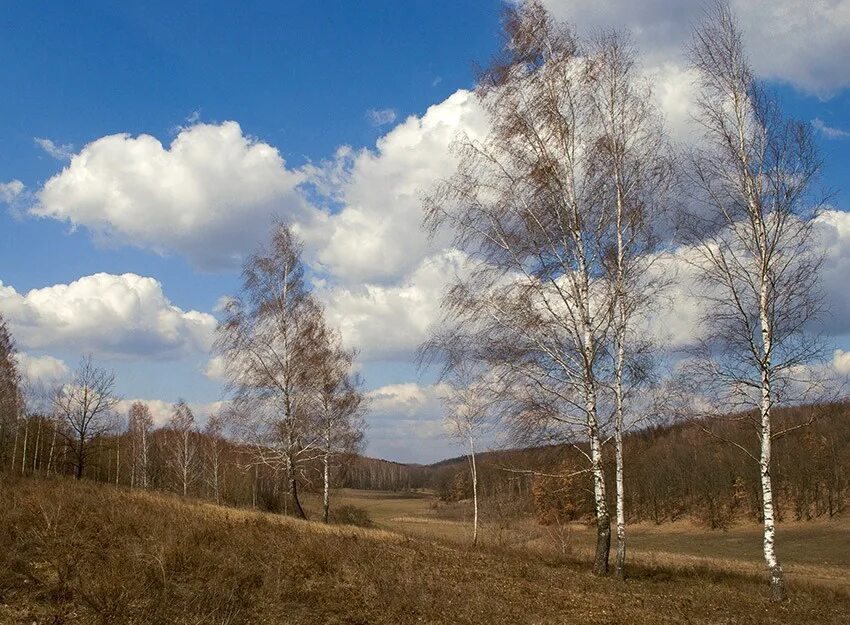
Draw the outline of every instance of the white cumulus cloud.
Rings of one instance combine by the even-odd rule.
[[[37,356],[31,355],[24,352],[17,352],[16,357],[19,372],[25,380],[48,387],[66,380],[70,378],[70,369],[64,361],[49,355]]]
[[[833,367],[837,373],[850,376],[850,351],[845,351],[841,349],[835,349],[833,356]]]
[[[422,229],[421,195],[440,179],[451,175],[456,165],[448,147],[461,131],[477,137],[486,132],[486,119],[473,93],[461,89],[442,102],[432,106],[421,117],[411,116],[380,138],[375,148],[356,151],[346,149],[339,151],[335,159],[322,167],[309,169],[311,180],[341,205],[341,209],[303,226],[301,232],[311,250],[314,262],[336,277],[349,282],[393,282],[409,274],[427,257],[442,246],[439,242],[432,244]]]
[[[139,402],[147,406],[155,425],[160,426],[165,425],[172,415],[174,408],[174,403],[159,399],[136,399],[123,399],[118,402],[115,410],[121,417],[126,417],[133,403]],[[215,402],[188,402],[193,413],[198,427],[202,427],[209,416],[217,413],[225,406],[226,402],[217,401]]]
[[[764,78],[785,81],[802,90],[825,96],[850,86],[850,65],[846,61],[850,53],[850,0],[731,0],[730,4],[740,23],[754,70]],[[590,32],[597,28],[626,27],[630,29],[640,50],[646,57],[649,64],[659,65],[672,60],[683,59],[694,25],[699,22],[710,3],[675,0],[650,0],[639,2],[631,0],[543,0],[555,16],[577,25],[581,32]]]
[[[23,193],[25,186],[21,181],[16,179],[5,183],[0,183],[0,202],[11,204]]]
[[[442,416],[441,396],[445,393],[445,388],[440,385],[421,386],[415,383],[405,383],[384,386],[371,391],[367,395],[369,409],[368,418],[368,455],[390,459],[403,459],[408,462],[431,462],[456,454],[447,436]]]
[[[661,344],[674,349],[688,346],[703,338],[701,325],[704,303],[700,297],[704,288],[699,282],[694,263],[699,262],[700,256],[686,246],[682,246],[662,256],[652,268],[673,282],[665,289],[658,306],[648,321],[647,329]],[[847,285],[850,274],[850,213],[833,209],[822,211],[814,223],[813,246],[824,255],[819,278],[824,314],[818,319],[816,330],[835,337],[850,333],[850,290]]]
[[[358,286],[325,287],[319,290],[319,296],[324,301],[330,321],[339,328],[346,344],[359,349],[362,360],[402,359],[409,360],[420,343],[426,339],[428,330],[439,320],[441,296],[446,285],[457,275],[462,275],[466,267],[465,257],[457,251],[446,251],[425,260],[405,279],[395,285],[366,284]]]
[[[276,148],[244,134],[238,123],[230,121],[219,124],[200,123],[182,128],[168,148],[151,135],[116,134],[97,139],[72,156],[68,166],[51,178],[36,192],[31,214],[60,220],[88,228],[99,241],[111,244],[128,244],[164,253],[183,253],[196,266],[207,269],[233,266],[263,238],[274,215],[282,215],[295,219],[303,217],[310,209],[297,189],[304,175],[288,169]]]
[[[59,284],[22,293],[0,282],[0,311],[8,322],[18,343],[27,349],[63,349],[110,358],[163,360],[179,358],[209,349],[216,320],[212,315],[196,311],[185,311],[169,302],[157,280],[129,273],[121,275],[100,273],[83,277],[69,284]]]

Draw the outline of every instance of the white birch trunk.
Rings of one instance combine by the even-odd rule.
[[[760,303],[760,316],[763,348],[765,356],[762,366],[761,402],[760,453],[759,465],[762,491],[763,521],[764,528],[763,547],[765,563],[769,573],[772,598],[777,601],[785,600],[786,595],[783,571],[775,552],[775,524],[771,469],[772,436],[771,411],[771,361],[773,336],[768,313],[769,293],[767,270],[763,268]]]
[[[53,463],[57,430],[57,424],[53,422],[53,428],[50,446],[49,448],[48,461],[46,470],[46,474],[50,475],[52,469]]]
[[[24,428],[23,447],[22,451],[21,474],[23,475],[25,474],[27,461],[28,432],[28,426],[29,420],[24,418]]]
[[[329,521],[329,452],[326,451],[323,457],[323,521],[328,524]]]
[[[148,455],[147,432],[145,426],[141,430],[141,475],[140,475],[142,487],[143,489],[147,489],[148,485]]]
[[[606,575],[608,571],[610,544],[610,518],[607,504],[604,471],[602,463],[602,447],[598,429],[596,406],[596,393],[592,385],[588,385],[586,391],[587,395],[586,408],[588,416],[588,434],[590,442],[591,458],[591,468],[594,490],[594,498],[597,520],[597,541],[593,572],[597,575]]]
[[[623,442],[623,401],[622,378],[622,367],[624,347],[621,342],[618,348],[618,361],[615,385],[616,404],[614,442],[615,446],[615,475],[617,542],[617,556],[615,571],[617,578],[621,580],[625,578],[626,538],[624,479]]]
[[[189,436],[188,432],[183,433],[182,466],[182,492],[184,497],[187,497],[189,477],[189,442],[188,438]]]
[[[477,471],[475,451],[474,440],[471,430],[469,436],[470,458],[470,463],[473,493],[473,546],[477,546],[478,538],[479,508],[478,503],[477,476]]]
[[[624,202],[622,182],[618,168],[615,175],[617,190],[617,268],[615,301],[617,318],[616,331],[615,394],[614,437],[615,449],[615,488],[616,508],[617,552],[615,568],[615,576],[622,581],[625,577],[626,541],[623,444],[624,412],[623,375],[625,364],[625,345],[627,333],[627,325],[625,259],[625,251],[623,235]]]
[[[581,350],[584,361],[583,366],[586,424],[591,453],[591,470],[593,482],[597,529],[597,541],[593,569],[593,573],[600,576],[607,575],[608,571],[610,546],[610,518],[607,504],[604,471],[602,463],[602,445],[599,432],[593,346],[594,338],[591,322],[589,276],[584,254],[584,246],[580,232],[573,232],[573,237],[578,249],[579,273],[580,278],[579,295],[582,317],[582,341]]]
[[[15,471],[15,466],[17,455],[17,450],[19,435],[19,427],[20,419],[16,415],[15,422],[15,434],[14,438],[12,459],[11,468],[13,475]]]
[[[213,442],[214,447],[212,460],[213,466],[213,471],[212,482],[214,498],[216,504],[220,504],[220,451],[218,447],[219,443],[216,439]]]
[[[330,471],[330,464],[332,440],[331,423],[328,413],[329,409],[326,401],[324,406],[325,418],[325,424],[324,441],[325,447],[322,459],[323,465],[323,522],[329,523],[329,493]]]
[[[37,425],[37,434],[34,447],[33,458],[33,467],[32,465],[33,474],[35,474],[38,468],[38,466],[40,455],[41,437],[42,421],[43,420],[39,419]]]

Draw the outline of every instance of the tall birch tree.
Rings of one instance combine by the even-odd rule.
[[[224,428],[225,424],[223,415],[214,414],[209,416],[203,430],[204,438],[204,471],[207,485],[211,493],[212,498],[216,503],[220,503],[224,468]]]
[[[355,453],[362,447],[365,427],[363,418],[366,406],[359,377],[353,372],[355,352],[344,348],[338,331],[328,326],[321,307],[315,306],[305,339],[307,343],[310,356],[309,366],[303,370],[307,377],[303,382],[303,386],[312,390],[316,432],[319,439],[318,453],[321,460],[323,500],[323,522],[329,522],[331,473],[334,463],[346,456]]]
[[[23,404],[23,398],[21,390],[21,377],[19,373],[14,341],[4,319],[0,315],[0,466],[4,467],[10,464],[13,471],[16,462],[19,422]],[[11,438],[14,442],[9,455],[9,442]]]
[[[275,470],[283,470],[287,479],[289,496],[297,515],[306,518],[299,496],[299,482],[304,463],[317,455],[320,441],[311,425],[311,389],[304,386],[311,351],[306,339],[316,307],[304,279],[304,269],[301,259],[301,243],[286,223],[278,223],[273,231],[270,244],[247,259],[242,271],[243,285],[240,294],[230,299],[225,308],[224,317],[219,327],[216,347],[226,362],[226,373],[233,396],[230,419],[236,438],[251,450],[251,463],[267,465]]]
[[[610,356],[612,360],[613,426],[617,544],[615,575],[622,580],[625,574],[626,528],[623,435],[628,427],[641,419],[640,415],[627,415],[630,396],[648,377],[647,365],[651,343],[642,334],[641,322],[646,319],[658,292],[664,285],[664,277],[655,262],[659,245],[658,228],[668,216],[665,203],[674,172],[673,161],[649,86],[638,75],[635,52],[626,33],[613,31],[598,35],[590,47],[588,57],[592,66],[589,75],[594,85],[593,100],[599,123],[599,135],[594,147],[602,210],[608,213],[613,232],[604,261],[609,283],[612,321]]]
[[[572,440],[579,432],[588,445],[586,456],[593,484],[597,531],[593,571],[599,575],[607,574],[611,537],[602,449],[604,436],[599,407],[612,305],[603,258],[611,230],[610,216],[601,208],[594,152],[601,125],[593,97],[592,67],[571,30],[555,21],[537,1],[511,8],[506,19],[506,43],[502,56],[483,75],[475,92],[490,121],[490,132],[482,142],[461,136],[456,143],[459,167],[425,202],[426,224],[434,231],[446,226],[454,232],[454,245],[470,257],[470,275],[450,287],[444,299],[444,328],[452,327],[471,346],[473,359],[486,364],[515,391],[513,415],[524,431]]]
[[[697,116],[703,130],[703,146],[693,154],[689,185],[696,190],[699,210],[692,215],[691,254],[701,282],[705,310],[703,347],[688,372],[717,401],[723,412],[737,411],[740,420],[753,426],[758,443],[757,451],[738,445],[756,464],[760,476],[763,529],[763,553],[773,599],[781,601],[786,595],[783,571],[776,551],[776,514],[772,464],[773,441],[788,432],[775,430],[773,414],[777,404],[814,398],[819,386],[808,365],[822,357],[821,344],[808,333],[812,320],[821,312],[816,284],[821,257],[813,245],[813,222],[819,204],[812,199],[812,185],[821,168],[808,124],[784,118],[775,99],[752,74],[744,49],[741,33],[727,5],[718,2],[695,32],[691,57],[700,77]]]

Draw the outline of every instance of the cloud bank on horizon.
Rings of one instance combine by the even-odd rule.
[[[433,182],[452,174],[451,143],[461,132],[477,138],[487,132],[487,121],[472,92],[461,88],[423,113],[397,121],[395,109],[369,109],[364,119],[385,131],[371,147],[342,146],[324,161],[293,167],[280,155],[283,148],[248,133],[238,121],[204,122],[196,118],[181,128],[167,145],[152,135],[111,134],[94,139],[78,150],[46,138],[34,140],[63,166],[51,178],[31,188],[17,179],[0,182],[0,200],[32,219],[53,220],[88,232],[97,246],[131,246],[162,256],[184,258],[197,272],[230,273],[265,237],[272,220],[280,215],[290,221],[305,242],[305,254],[317,292],[348,345],[357,348],[364,362],[410,362],[419,343],[439,319],[441,291],[453,275],[464,272],[469,261],[438,236],[430,240],[421,229],[421,196]],[[22,293],[0,281],[0,308],[21,347],[20,364],[28,376],[52,381],[68,375],[69,365],[53,354],[90,352],[104,360],[158,362],[204,357],[209,352],[216,323],[214,311],[181,310],[169,298],[169,285],[156,277],[101,272]],[[746,35],[754,67],[761,76],[826,99],[850,87],[850,2],[733,1]],[[673,137],[684,140],[694,135],[689,113],[695,90],[683,56],[691,24],[700,17],[700,5],[669,0],[594,2],[583,0],[548,0],[552,13],[588,29],[627,25],[632,32]],[[449,453],[440,421],[439,386],[412,381],[372,385],[369,453],[387,458],[427,461]],[[836,337],[850,333],[850,215],[837,206],[820,216],[817,228],[826,257],[822,278],[832,314],[824,323],[824,332]],[[666,261],[680,268],[683,280],[670,295],[670,305],[654,321],[655,329],[675,347],[693,341],[698,309],[690,290],[683,250],[675,250]],[[837,372],[850,374],[847,351],[837,350],[832,365]],[[819,120],[811,122],[830,139],[842,139],[842,131]],[[170,408],[171,400],[145,399],[161,419]],[[213,358],[204,369],[208,378],[216,379],[217,365]],[[212,400],[197,405],[207,413],[219,406]]]

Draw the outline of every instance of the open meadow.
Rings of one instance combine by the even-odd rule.
[[[761,526],[754,523],[742,523],[725,530],[714,530],[690,521],[660,524],[642,523],[629,526],[629,560],[635,564],[653,569],[685,570],[698,569],[759,576],[764,574]],[[335,505],[349,505],[366,510],[377,527],[407,535],[464,545],[469,543],[471,536],[471,503],[467,501],[446,504],[427,492],[404,493],[343,489],[336,493]],[[843,515],[832,520],[780,523],[778,533],[788,578],[801,585],[814,585],[850,594],[850,518]],[[486,512],[480,539],[483,546],[511,550],[517,553],[557,555],[573,559],[591,561],[596,533],[593,526],[576,522],[557,527],[544,527],[525,515],[505,515],[503,510],[493,512],[493,520],[487,521]],[[308,498],[308,506],[315,509],[314,498]]]
[[[595,578],[578,559],[549,550],[529,551],[486,544],[476,551],[460,544],[464,527],[435,519],[429,522],[430,496],[398,497],[383,493],[344,492],[346,499],[367,507],[379,527],[370,529],[301,521],[283,516],[181,499],[176,496],[64,479],[14,479],[0,478],[0,525],[8,530],[0,534],[0,624],[60,623],[164,623],[256,624],[265,623],[493,623],[653,624],[658,623],[816,623],[844,625],[850,612],[850,598],[841,591],[791,580],[792,601],[771,605],[760,577],[714,567],[679,567],[666,560],[632,567],[632,575],[623,585],[611,578]],[[420,530],[424,526],[441,528],[440,539],[427,538]]]

